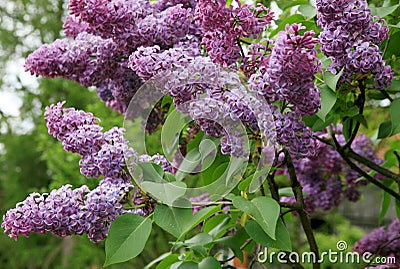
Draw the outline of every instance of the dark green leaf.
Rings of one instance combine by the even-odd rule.
[[[208,257],[204,259],[203,259],[198,266],[199,269],[220,269],[222,268],[219,262],[213,257]]]
[[[162,183],[150,182],[146,181],[141,183],[141,187],[145,190],[150,193],[154,196],[159,200],[166,204],[172,205],[172,204],[186,193],[187,187],[185,183],[181,181],[169,182]]]
[[[278,25],[277,29],[276,29],[270,33],[270,37],[272,37],[279,33],[280,31],[284,30],[286,25],[289,24],[291,24],[302,21],[305,19],[304,16],[303,16],[299,14],[295,14],[291,16],[290,16],[285,19],[279,24]]]
[[[200,223],[214,214],[220,209],[220,206],[213,206],[207,207],[197,212],[196,214],[192,215],[192,208],[185,208],[171,207],[164,205],[158,205],[154,212],[154,220],[157,225],[177,238],[180,238]]]
[[[392,135],[396,134],[400,132],[400,98],[397,98],[391,103],[390,110],[392,127],[391,134]]]
[[[198,264],[192,261],[184,261],[186,262],[182,262],[177,268],[178,269],[198,269]]]
[[[397,9],[398,5],[393,5],[395,6],[383,7],[370,7],[371,13],[371,14],[375,16],[375,15],[380,17],[382,18],[390,14],[391,14]]]
[[[343,68],[339,73],[335,75],[333,74],[329,71],[325,71],[324,74],[324,80],[327,86],[330,88],[334,91],[336,91],[336,89],[337,83],[341,76],[343,72]]]
[[[179,255],[177,254],[170,254],[170,255],[163,259],[156,268],[157,269],[163,269],[167,268],[178,261],[179,261]]]
[[[316,115],[322,120],[325,121],[325,119],[328,114],[331,110],[335,104],[337,99],[336,93],[331,90],[327,85],[325,85],[320,88],[321,92],[321,108],[317,113]]]
[[[148,218],[144,218],[135,214],[125,214],[118,218],[111,224],[105,244],[106,259],[104,266],[122,262],[132,259],[142,252],[151,232],[152,224],[152,220]]]
[[[285,225],[280,218],[277,223],[276,232],[276,240],[272,239],[271,237],[267,235],[261,227],[256,221],[250,220],[246,222],[245,227],[246,231],[249,235],[252,238],[258,243],[264,246],[275,248],[285,251],[292,251],[290,237]]]
[[[287,187],[283,188],[280,188],[278,191],[280,196],[294,196],[294,195],[293,191],[291,187]]]
[[[308,4],[309,4],[309,1],[307,0],[299,0],[293,1],[289,0],[285,0],[283,1],[277,1],[277,3],[280,9],[284,10],[297,5]]]
[[[249,201],[240,196],[238,196],[233,199],[233,204],[235,207],[252,216],[254,219],[271,238],[276,239],[275,235],[276,223],[278,219],[280,211],[280,207],[278,203],[273,199],[269,197],[263,196],[254,198],[253,200]]]
[[[171,256],[171,252],[166,252],[168,253],[165,253],[155,259],[145,266],[144,269],[149,269],[151,268],[156,264],[164,260],[170,256]]]
[[[307,5],[300,5],[298,10],[299,10],[300,13],[304,15],[307,19],[311,19],[317,15],[317,12],[315,7],[309,4],[305,4]]]
[[[354,117],[359,114],[359,108],[356,106],[352,106],[345,111],[344,112],[342,116],[345,117],[350,117],[350,118]]]
[[[205,232],[209,234],[215,239],[219,238],[224,235],[227,231],[227,230],[233,226],[233,224],[230,224],[231,219],[225,214],[221,214],[214,217],[205,223],[203,230]],[[224,216],[226,218],[221,218],[220,216]],[[211,223],[210,222],[211,220],[215,220]],[[216,223],[217,219],[220,222]],[[212,225],[216,225],[213,228]]]
[[[391,121],[386,121],[382,123],[381,123],[379,127],[378,135],[378,139],[386,138],[386,137],[390,136],[390,135],[392,131],[392,125]]]
[[[383,197],[381,207],[380,216],[379,214],[378,224],[381,225],[384,218],[385,217],[390,205],[391,199],[391,197],[387,192],[383,191]]]
[[[187,247],[203,246],[212,242],[213,240],[212,236],[208,234],[204,233],[200,233],[187,240],[184,241],[184,245],[189,246]]]
[[[178,238],[182,234],[186,227],[192,217],[192,208],[183,208],[171,207],[164,205],[158,205],[154,211],[154,220],[157,225],[166,231]]]

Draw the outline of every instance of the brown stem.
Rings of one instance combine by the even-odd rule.
[[[319,252],[318,248],[311,225],[309,218],[305,209],[306,208],[303,195],[302,188],[298,180],[292,160],[288,151],[285,149],[285,159],[288,170],[290,177],[291,182],[291,186],[299,208],[297,211],[304,231],[306,235],[310,248],[311,252],[313,252],[317,258],[319,256]],[[320,269],[320,264],[317,260],[313,265],[313,269]]]
[[[347,149],[343,151],[347,156],[356,161],[365,165],[371,169],[389,178],[393,179],[398,182],[400,182],[400,175],[396,174],[389,170],[358,154],[351,149]],[[334,143],[332,143],[332,140],[325,139],[315,136],[315,138],[323,143],[324,143],[335,148],[336,149],[341,148],[340,144],[337,142],[336,138],[333,134],[332,136]]]
[[[351,149],[346,151],[345,150],[346,155],[351,158],[363,164],[377,172],[387,177],[395,180],[399,182],[400,180],[400,175],[398,175],[389,170],[384,168],[370,160],[358,154],[352,150]]]
[[[377,186],[394,197],[396,200],[400,201],[400,195],[388,187],[386,186],[381,182],[377,180],[371,176],[349,159],[346,153],[352,152],[353,151],[344,150],[340,145],[336,139],[335,135],[332,135],[332,137],[336,147],[336,149],[343,159],[350,167],[352,169],[357,172],[362,176],[366,178],[368,181]]]

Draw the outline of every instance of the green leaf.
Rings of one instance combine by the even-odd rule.
[[[230,223],[231,219],[230,217],[229,217],[225,214],[220,214],[207,221],[204,226],[203,230],[206,234],[207,233],[213,237],[213,239],[216,239],[222,237],[227,231],[227,230],[233,226],[234,225]]]
[[[252,238],[258,243],[264,246],[275,248],[285,251],[292,251],[290,237],[285,225],[280,218],[277,223],[276,232],[276,241],[269,236],[268,236],[257,222],[252,220],[247,221],[245,225],[245,229],[248,234]]]
[[[386,138],[386,137],[390,136],[390,135],[392,131],[392,125],[391,121],[386,121],[382,123],[381,123],[379,127],[378,135],[378,139]]]
[[[351,118],[357,116],[359,113],[359,108],[356,106],[352,106],[346,110],[342,115],[344,117],[349,117]]]
[[[162,261],[167,258],[171,255],[171,252],[166,252],[168,253],[165,253],[161,255],[152,261],[143,268],[145,269],[149,269],[156,264]]]
[[[325,121],[325,119],[328,114],[331,110],[335,104],[337,99],[336,93],[331,90],[327,85],[325,85],[320,88],[321,92],[321,108],[317,113],[316,115],[322,120]]]
[[[222,269],[222,268],[219,262],[213,257],[207,257],[201,261],[198,266],[199,269]]]
[[[232,236],[227,236],[214,241],[219,244],[221,244],[229,248],[234,252],[235,256],[239,258],[242,262],[244,258],[243,252],[240,248],[249,237],[248,235],[243,228],[241,228],[237,230],[236,234]]]
[[[327,126],[331,124],[334,120],[335,119],[333,114],[329,114],[324,121],[320,119],[315,115],[314,115],[317,119],[311,127],[314,132],[320,131]]]
[[[293,15],[288,17],[278,24],[278,25],[277,29],[276,29],[270,33],[270,37],[272,37],[279,33],[281,31],[285,29],[285,27],[287,24],[291,24],[302,21],[305,19],[304,16],[303,16],[299,14],[295,14]]]
[[[392,135],[399,133],[400,133],[400,98],[397,98],[391,103],[390,110],[392,127],[391,134]]]
[[[236,196],[232,202],[235,207],[252,216],[254,219],[271,238],[276,239],[275,235],[276,223],[278,219],[280,211],[280,206],[276,201],[269,197],[261,196],[263,197],[257,197],[250,201],[247,200],[240,196]]]
[[[339,73],[335,75],[333,74],[329,71],[325,71],[324,74],[324,80],[327,86],[333,90],[333,91],[337,91],[336,90],[337,83],[341,76],[343,72],[343,68]]]
[[[300,5],[298,10],[299,10],[300,13],[304,15],[307,19],[311,19],[317,15],[317,11],[315,7],[309,4],[305,4],[307,5]]]
[[[141,187],[145,190],[164,203],[171,205],[186,193],[187,187],[185,183],[180,181],[160,183],[146,181],[141,183]]]
[[[163,259],[156,268],[157,269],[163,269],[168,268],[173,264],[179,261],[179,254],[170,254],[170,255]]]
[[[400,31],[398,31],[395,33],[390,35],[390,41],[387,48],[385,56],[385,59],[392,59],[392,57],[393,55],[398,56],[400,56],[400,50],[398,49],[398,45],[400,42]],[[398,86],[397,88],[397,92],[399,90]],[[393,84],[394,80],[392,83]],[[391,88],[390,86],[389,88]]]
[[[157,225],[166,231],[178,238],[184,231],[186,226],[190,221],[192,217],[192,208],[182,208],[172,207],[164,205],[158,205],[154,211],[154,220]]]
[[[298,0],[294,1],[290,0],[285,0],[283,1],[277,1],[277,3],[280,9],[284,10],[297,5],[308,4],[309,4],[309,1],[307,0]]]
[[[393,5],[395,6],[383,7],[370,7],[371,13],[372,15],[382,17],[382,18],[390,14],[391,14],[397,9],[398,5]]]
[[[198,264],[192,261],[187,261],[183,262],[177,267],[175,268],[180,269],[198,269]]]
[[[191,248],[197,246],[203,246],[212,242],[213,240],[212,236],[208,234],[204,233],[200,233],[187,240],[184,241],[184,245],[185,245]]]
[[[387,192],[383,191],[383,197],[381,207],[380,216],[379,214],[378,224],[381,225],[384,218],[385,217],[390,205],[391,199],[391,197]]]
[[[106,259],[104,265],[105,266],[126,261],[138,256],[143,250],[151,232],[152,226],[152,220],[148,218],[144,218],[135,214],[125,214],[118,218],[111,224],[105,244]]]
[[[164,205],[159,205],[155,208],[154,215],[154,220],[157,225],[177,238],[180,238],[195,227],[201,222],[208,218],[220,210],[220,206],[213,206],[207,207],[197,212],[196,214],[192,215],[192,208],[186,208],[172,207]]]
[[[399,220],[400,218],[400,203],[396,198],[395,203],[395,205],[396,215]]]
[[[400,92],[400,80],[398,79],[393,79],[391,85],[392,86],[389,86],[386,90],[386,91],[395,93]],[[400,42],[400,35],[399,36],[399,44]],[[400,51],[400,50],[398,50],[396,51]],[[400,32],[398,33],[400,34]]]
[[[149,181],[154,182],[163,182],[163,178],[164,172],[162,168],[158,165],[152,163],[144,162],[139,162],[138,165],[141,170],[140,171],[141,175],[142,173],[142,177],[145,182]],[[139,173],[139,171],[134,171],[137,173]]]
[[[294,195],[293,191],[291,187],[283,187],[285,188],[281,188],[278,190],[279,196],[290,196],[288,197],[294,196]]]
[[[183,127],[191,120],[189,116],[183,114],[177,110],[173,110],[168,116],[164,122],[161,134],[161,140],[163,152],[167,159],[172,160],[174,154],[178,148],[179,144],[179,139],[180,133]]]

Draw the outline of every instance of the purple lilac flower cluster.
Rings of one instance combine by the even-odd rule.
[[[126,213],[123,207],[123,195],[127,193],[133,188],[132,184],[122,179],[106,178],[100,182],[98,187],[91,191],[85,186],[72,190],[71,185],[66,185],[54,190],[47,194],[32,193],[23,201],[17,204],[15,208],[8,210],[3,217],[3,221],[1,226],[10,237],[17,240],[19,235],[23,235],[27,237],[32,233],[37,233],[42,234],[48,232],[54,235],[62,237],[70,235],[79,235],[86,234],[92,242],[98,242],[105,239],[109,228],[112,222],[120,215]]]
[[[206,32],[203,37],[202,44],[204,44],[209,55],[214,62],[226,66],[230,66],[243,56],[240,53],[240,44],[238,44],[239,39],[243,37],[250,37],[259,38],[263,29],[272,21],[273,13],[268,9],[260,4],[255,7],[246,4],[242,5],[239,1],[235,1],[227,8],[226,1],[222,0],[210,1],[204,0],[200,0],[196,8],[196,18]]]
[[[274,43],[271,54],[266,56],[259,53],[255,54],[260,60],[262,65],[257,72],[250,76],[249,85],[250,90],[264,97],[270,105],[279,100],[283,101],[285,112],[281,112],[275,111],[277,138],[278,143],[286,147],[296,158],[314,155],[317,144],[313,138],[311,130],[307,127],[301,119],[302,116],[311,115],[315,114],[320,107],[320,91],[313,82],[315,75],[320,69],[321,64],[316,56],[317,52],[315,48],[317,40],[313,31],[307,31],[302,35],[298,32],[305,28],[299,24],[295,24],[291,26],[287,25],[285,31],[281,31]],[[288,107],[291,111],[286,111]]]
[[[142,83],[134,71],[139,71],[139,76],[143,79],[143,71],[148,65],[147,61],[153,61],[153,65],[162,64],[167,59],[173,59],[183,52],[178,48],[189,51],[195,47],[199,48],[202,34],[201,26],[194,19],[195,1],[160,1],[154,4],[147,0],[134,1],[122,0],[101,1],[79,0],[72,0],[69,4],[70,15],[64,21],[64,31],[68,38],[60,39],[51,44],[45,44],[28,56],[25,66],[26,70],[38,76],[53,77],[61,77],[78,82],[85,87],[95,86],[100,99],[115,110],[121,113],[125,112],[133,96]],[[136,55],[147,52],[147,57],[136,63],[135,67],[127,59],[137,51]],[[161,53],[157,59],[151,59],[151,53]],[[163,68],[171,68],[167,65]]]
[[[384,226],[373,230],[368,234],[364,235],[359,241],[355,243],[353,250],[358,252],[362,254],[366,252],[369,252],[375,255],[387,257],[394,257],[397,264],[388,264],[392,266],[400,266],[400,222],[398,218],[394,218],[391,223],[387,228]]]
[[[124,130],[120,128],[113,128],[106,132],[102,133],[102,128],[97,124],[98,119],[93,116],[93,114],[71,108],[62,108],[65,102],[61,102],[56,105],[52,105],[46,108],[45,117],[47,127],[49,133],[62,142],[64,149],[71,152],[77,153],[82,156],[80,163],[81,173],[88,177],[98,177],[103,174],[106,177],[123,177],[128,180],[130,179],[124,170],[127,164],[133,168],[136,163],[137,154],[133,149],[129,147],[129,141],[124,138]]]
[[[53,77],[61,77],[78,82],[85,87],[96,86],[99,97],[114,109],[122,113],[126,110],[130,100],[141,83],[137,76],[127,65],[125,61],[118,61],[119,56],[117,44],[111,39],[104,39],[98,36],[86,32],[82,32],[76,35],[75,40],[60,39],[51,44],[45,44],[27,57],[25,65],[25,69],[38,76]]]
[[[306,158],[292,160],[297,173],[298,179],[306,194],[305,201],[307,209],[310,213],[316,212],[319,208],[323,210],[329,210],[338,206],[344,197],[350,201],[355,202],[359,200],[361,193],[359,188],[369,183],[367,180],[360,180],[361,176],[347,165],[336,150],[329,146],[317,140],[318,146],[315,155]],[[355,138],[352,147],[355,152],[379,164],[383,162],[374,152],[371,140],[368,136],[362,134]],[[339,143],[345,145],[345,137],[337,129],[336,136]],[[295,201],[294,197],[282,197],[282,201],[294,203]],[[327,138],[327,133],[318,133],[317,135],[322,139]],[[367,167],[363,167],[364,171],[371,171]],[[382,178],[378,173],[375,177],[378,179]],[[281,172],[287,173],[286,170]]]
[[[340,82],[346,81],[351,82],[354,74],[371,74],[375,75],[374,87],[377,89],[383,89],[390,86],[393,76],[393,72],[390,66],[386,64],[378,47],[384,40],[388,38],[388,28],[385,21],[378,17],[373,17],[368,7],[367,1],[363,0],[354,0],[350,1],[336,0],[332,1],[328,0],[317,0],[317,4],[318,18],[317,23],[324,29],[320,35],[321,51],[333,60],[329,70],[336,75],[343,67],[344,69]]]

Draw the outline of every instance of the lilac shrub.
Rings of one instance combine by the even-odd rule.
[[[318,18],[317,23],[323,30],[320,36],[321,50],[326,56],[332,58],[332,63],[329,69],[332,73],[336,74],[344,67],[344,71],[340,82],[346,81],[351,82],[354,75],[361,74],[371,74],[375,75],[374,87],[377,89],[383,89],[390,86],[393,76],[393,72],[390,66],[386,64],[379,49],[378,45],[388,38],[388,28],[384,19],[371,15],[367,1],[363,0],[348,1],[336,0],[338,1],[318,0],[317,2]]]
[[[49,105],[44,114],[48,133],[61,142],[64,150],[82,156],[79,162],[80,172],[86,177],[99,179],[98,186],[92,190],[85,186],[73,189],[69,184],[45,194],[33,193],[4,214],[2,226],[6,234],[15,239],[20,235],[28,236],[32,233],[49,233],[61,237],[86,234],[93,243],[106,239],[113,220],[127,216],[142,220],[143,230],[150,230],[153,222],[178,238],[172,249],[179,245],[187,249],[192,248],[188,227],[206,228],[213,236],[206,245],[198,245],[189,256],[199,263],[195,253],[211,253],[209,246],[221,241],[228,245],[242,239],[217,237],[266,233],[272,239],[275,235],[274,226],[281,234],[286,231],[275,223],[284,214],[283,207],[296,212],[307,236],[311,251],[318,253],[308,215],[335,208],[345,199],[355,203],[361,196],[361,187],[372,182],[397,199],[399,195],[380,180],[397,180],[398,175],[382,166],[384,161],[377,156],[370,137],[358,133],[360,125],[364,121],[365,93],[371,89],[384,89],[392,83],[394,72],[379,48],[389,37],[388,25],[384,19],[372,16],[366,0],[316,0],[317,24],[323,29],[320,34],[306,28],[313,20],[278,27],[281,31],[269,29],[275,15],[265,6],[244,4],[240,1],[208,0],[98,0],[71,0],[63,27],[66,37],[41,46],[27,57],[24,68],[33,75],[52,78],[59,77],[74,81],[85,87],[94,87],[100,100],[132,121],[142,116],[142,126],[148,134],[157,136],[159,128],[175,110],[188,115],[192,121],[185,122],[184,130],[174,141],[174,149],[179,149],[170,160],[159,153],[152,155],[137,152],[125,137],[126,129],[115,127],[105,131],[92,113],[64,107],[65,102]],[[397,241],[399,221],[395,220],[388,229],[380,228],[360,240],[355,247],[357,251],[397,257],[399,252]],[[166,192],[167,198],[186,199],[194,185],[222,178],[226,175],[225,185],[213,185],[206,193],[194,192],[192,212],[201,219],[191,223],[186,209],[176,210],[166,205],[146,189],[133,183],[137,176],[157,192]],[[204,137],[214,142],[216,162],[205,168],[204,175],[195,175],[194,170],[203,168],[203,162],[183,163],[183,157],[201,147]],[[238,179],[239,184],[226,199],[214,201],[209,197],[217,196],[211,191],[230,188],[229,176],[235,177],[242,165],[244,172]],[[322,53],[333,61],[327,70],[335,74],[343,72],[334,92],[320,60]],[[275,175],[284,175],[294,194],[290,197],[282,195]],[[341,90],[351,86],[360,86],[353,98],[343,97]],[[223,222],[212,228],[212,218],[223,210],[227,215]],[[396,132],[396,119],[392,114],[390,132]],[[398,102],[383,91],[393,107]],[[180,165],[192,166],[190,171],[179,171]],[[261,212],[260,208],[275,208],[277,212]],[[159,166],[156,175],[145,168]],[[242,250],[250,241],[244,245],[234,246],[233,250]],[[266,241],[254,236],[254,241],[260,244]],[[155,86],[164,98],[151,91]],[[156,184],[161,179],[169,181],[161,186]],[[243,164],[229,165],[239,160],[246,160]],[[281,245],[290,247],[290,241]],[[356,109],[356,115],[348,109]]]

